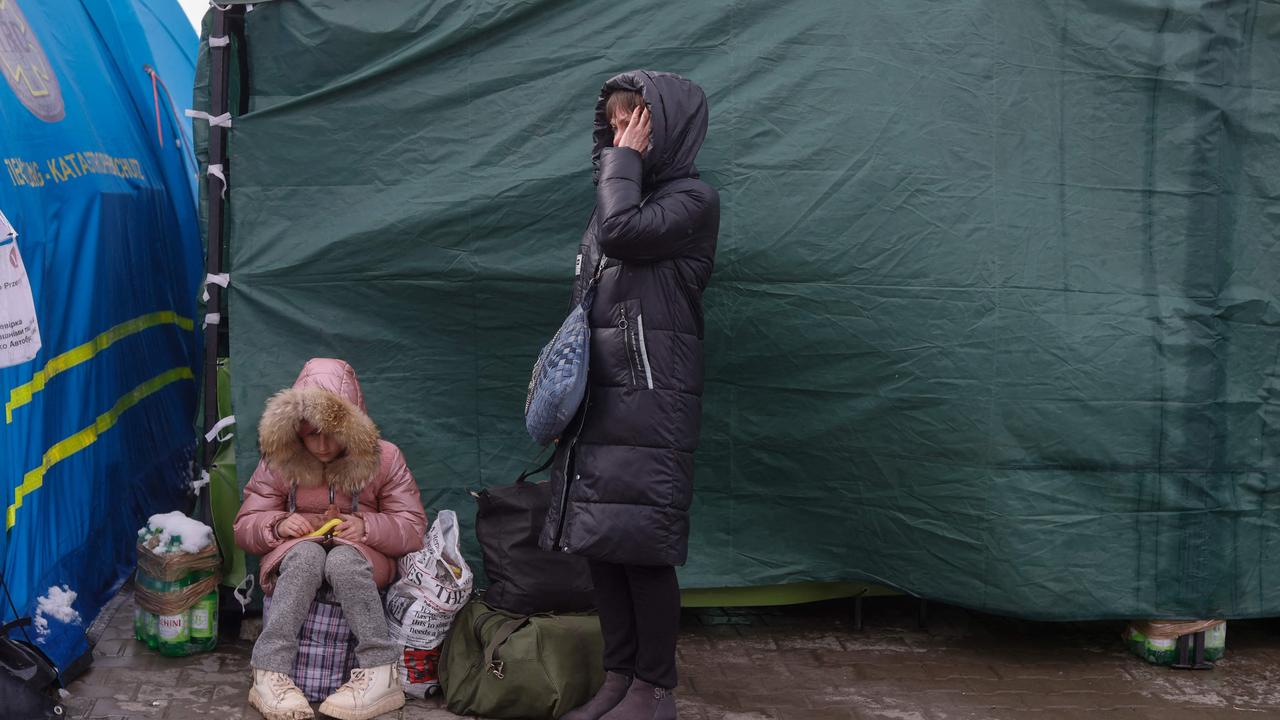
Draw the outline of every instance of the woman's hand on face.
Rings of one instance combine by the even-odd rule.
[[[289,539],[303,536],[308,534],[313,531],[314,527],[304,516],[294,513],[284,518],[276,527],[276,532],[277,536],[283,539]]]
[[[634,109],[628,121],[625,126],[615,131],[614,143],[615,147],[628,147],[638,152],[643,156],[649,147],[650,125],[650,112],[647,106],[643,105]]]
[[[334,531],[335,537],[351,541],[358,541],[363,538],[365,531],[365,526],[364,522],[358,515],[352,514],[342,514],[339,516],[344,522],[337,526]]]

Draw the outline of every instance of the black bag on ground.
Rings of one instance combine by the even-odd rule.
[[[564,553],[544,551],[539,546],[539,538],[551,501],[549,484],[528,482],[527,477],[548,467],[550,460],[539,469],[522,474],[513,485],[485,489],[475,494],[477,502],[476,533],[482,552],[488,587],[483,600],[493,607],[523,615],[552,612],[577,612],[592,609],[594,604],[589,568],[584,558]]]
[[[63,717],[65,710],[52,696],[52,691],[57,679],[57,671],[45,656],[33,647],[9,637],[9,631],[21,626],[31,624],[30,618],[24,617],[0,627],[0,709],[0,716],[14,720],[34,720]]]

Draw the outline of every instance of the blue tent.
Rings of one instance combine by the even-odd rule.
[[[0,208],[18,234],[15,242],[28,271],[43,346],[33,360],[1,370],[0,489],[7,529],[0,537],[0,569],[18,615],[36,615],[40,598],[56,585],[74,591],[79,623],[48,617],[46,632],[26,631],[64,671],[87,651],[84,630],[134,567],[134,533],[150,514],[187,506],[198,368],[197,301],[201,255],[189,122],[180,113],[191,104],[197,38],[174,0],[1,0],[0,17]],[[8,598],[0,598],[0,617],[13,618]]]

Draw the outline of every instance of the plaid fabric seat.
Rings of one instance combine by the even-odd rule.
[[[356,641],[330,588],[326,583],[321,588],[311,605],[299,635],[299,648],[291,676],[309,702],[321,702],[349,679],[350,671],[356,666],[355,649]],[[264,624],[269,614],[271,597],[264,598],[263,614]]]

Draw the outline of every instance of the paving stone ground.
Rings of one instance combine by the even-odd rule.
[[[867,599],[864,630],[855,630],[849,600],[773,609],[685,611],[679,650],[682,679],[677,694],[681,720],[990,720],[1110,718],[1176,720],[1280,718],[1280,621],[1245,621],[1229,623],[1227,655],[1213,671],[1190,672],[1150,666],[1126,653],[1119,638],[1124,623],[1032,623],[931,605],[927,628],[917,626],[914,601],[903,598]],[[248,704],[250,641],[221,642],[216,652],[179,659],[160,657],[132,638],[132,600],[128,598],[103,613],[92,669],[70,686],[70,718],[261,718]],[[405,720],[456,719],[435,700],[411,700],[403,711],[383,717]]]

